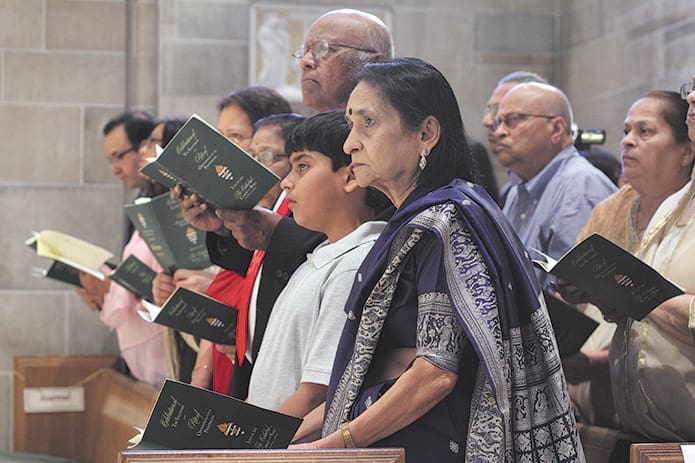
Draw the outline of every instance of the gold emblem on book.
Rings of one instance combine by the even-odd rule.
[[[198,235],[195,229],[189,226],[186,230],[186,238],[193,244],[197,244],[198,236]]]
[[[620,274],[615,274],[614,277],[615,280],[618,285],[626,287],[630,287],[634,286],[634,282],[633,281],[628,275]]]
[[[144,215],[140,212],[138,212],[137,216],[138,220],[141,224],[143,228],[147,228],[146,220],[145,219]]]
[[[223,179],[226,180],[231,180],[233,179],[233,175],[231,171],[230,171],[228,167],[220,165],[215,165],[215,169],[218,176]]]
[[[207,323],[212,327],[224,327],[224,322],[215,317],[210,317],[206,319]]]
[[[162,169],[158,169],[159,172],[162,176],[175,182],[178,182],[177,178],[172,175],[168,172]]]
[[[245,431],[238,425],[232,422],[227,423],[223,423],[216,426],[225,436],[230,437],[236,437],[245,434]]]

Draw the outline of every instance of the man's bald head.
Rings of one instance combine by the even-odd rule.
[[[304,42],[304,49],[308,51],[299,59],[302,72],[302,89],[304,104],[319,111],[343,108],[355,84],[355,77],[360,68],[369,62],[379,62],[394,57],[393,44],[390,33],[384,23],[374,15],[354,9],[341,9],[327,12],[316,20],[310,28]],[[324,42],[330,47],[324,57],[315,57],[309,50]]]
[[[556,87],[546,83],[532,82],[528,82],[515,85],[509,90],[505,97],[518,91],[517,95],[523,95],[523,98],[527,100],[529,104],[538,105],[543,114],[553,114],[562,118],[567,126],[567,134],[570,135],[573,121],[573,114],[569,100],[563,91]]]
[[[557,155],[560,151],[573,143],[571,134],[572,112],[568,99],[562,91],[548,84],[536,83],[525,83],[517,85],[508,91],[501,101],[494,129],[498,149],[497,153],[500,163],[525,180],[531,179]]]
[[[483,113],[482,124],[487,130],[487,135],[490,148],[493,154],[497,155],[497,140],[494,134],[493,124],[501,101],[508,91],[519,83],[533,82],[548,83],[547,79],[537,73],[521,70],[508,73],[500,79],[488,100],[485,109]]]

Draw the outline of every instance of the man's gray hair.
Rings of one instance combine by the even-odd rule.
[[[537,73],[529,71],[521,70],[512,72],[504,76],[498,81],[497,85],[498,87],[508,83],[516,83],[516,84],[533,82],[545,84],[549,84],[548,80],[544,77]]]

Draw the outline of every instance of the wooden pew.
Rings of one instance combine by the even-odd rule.
[[[309,450],[195,450],[177,451],[129,450],[120,452],[119,463],[218,463],[353,463],[406,463],[404,449],[388,448],[374,448],[370,449]]]
[[[630,463],[684,463],[684,460],[681,449],[681,445],[686,443],[640,443],[636,444],[632,444],[630,450]]]
[[[145,384],[136,382],[119,374],[110,368],[116,358],[111,355],[84,356],[34,356],[14,357],[14,451],[58,456],[86,463],[115,463],[118,457],[118,451],[127,448],[129,438],[137,433],[131,426],[144,427],[156,399],[157,390]],[[84,386],[85,412],[36,413],[24,413],[24,387],[65,387],[78,384]]]

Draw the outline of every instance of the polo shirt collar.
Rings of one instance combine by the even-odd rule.
[[[325,241],[317,246],[312,253],[307,254],[307,261],[317,269],[322,267],[359,246],[368,242],[376,240],[386,225],[386,222],[380,221],[370,221],[364,223],[352,232],[337,241],[332,243]]]

